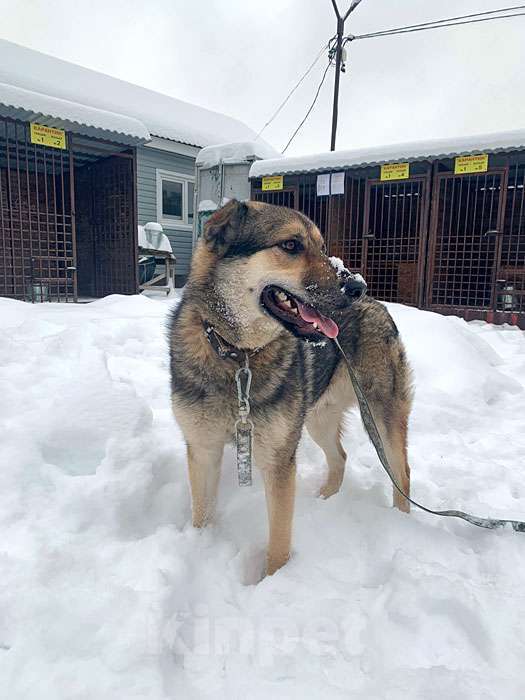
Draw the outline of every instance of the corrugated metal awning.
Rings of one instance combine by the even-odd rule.
[[[82,135],[101,138],[128,145],[136,145],[150,140],[149,131],[141,121],[131,117],[46,95],[3,83],[0,83],[0,116],[31,122],[37,122],[46,126],[61,128]]]
[[[320,172],[330,170],[342,170],[354,168],[375,166],[388,163],[433,160],[473,154],[507,152],[525,149],[525,130],[511,131],[449,139],[429,140],[344,151],[337,151],[303,156],[276,158],[254,162],[250,170],[250,179],[265,176]]]

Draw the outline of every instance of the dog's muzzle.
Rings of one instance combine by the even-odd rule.
[[[367,291],[367,285],[364,279],[359,275],[354,275],[353,273],[349,273],[348,277],[345,278],[342,286],[342,290],[346,296],[350,298],[353,301],[357,301],[365,295]]]
[[[303,301],[287,290],[270,284],[263,291],[261,295],[261,303],[266,310],[292,333],[303,338],[307,337],[317,339],[325,337],[332,339],[337,337],[339,330],[337,324],[330,318],[324,315],[312,305]]]

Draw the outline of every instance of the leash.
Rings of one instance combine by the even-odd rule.
[[[240,486],[252,486],[253,423],[249,417],[250,411],[249,397],[252,375],[249,365],[249,358],[259,352],[259,347],[250,353],[237,349],[222,338],[209,323],[205,322],[203,324],[206,338],[218,356],[223,359],[229,359],[240,365],[234,374],[237,388],[239,418],[235,421],[238,480]],[[358,402],[363,423],[380,461],[394,487],[406,500],[419,509],[430,514],[445,517],[458,518],[485,529],[499,529],[510,525],[516,532],[525,532],[525,522],[507,519],[482,518],[459,510],[446,510],[440,511],[429,508],[419,503],[407,495],[399,485],[391,467],[379,432],[368,402],[350,362],[336,337],[333,341],[339,350],[347,368]]]
[[[387,457],[382,440],[368,402],[350,362],[336,337],[334,342],[338,348],[346,365],[358,402],[363,423],[380,461],[396,490],[408,501],[413,505],[426,512],[438,516],[459,518],[479,527],[490,529],[504,528],[509,524],[516,532],[525,532],[525,522],[516,520],[484,518],[457,510],[447,510],[439,511],[426,507],[409,497],[400,487],[395,477]]]

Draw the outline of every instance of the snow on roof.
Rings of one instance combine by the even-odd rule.
[[[210,168],[214,167],[220,163],[236,163],[250,160],[275,158],[280,155],[274,148],[262,140],[254,141],[219,144],[205,147],[198,154],[196,160],[196,165],[202,168]]]
[[[114,134],[123,134],[146,141],[151,138],[145,125],[136,119],[116,113],[53,97],[5,84],[0,82],[0,104],[9,107],[24,110],[24,118],[28,121],[34,121],[43,116],[47,126],[55,126],[54,122],[59,123],[68,122],[72,124],[85,125],[104,130]]]
[[[0,39],[0,82],[42,95],[49,96],[88,107],[130,117],[143,123],[150,134],[183,143],[199,146],[243,140],[253,140],[257,137],[252,130],[241,122],[232,118],[112,77]]]
[[[479,135],[457,138],[428,140],[343,151],[328,152],[317,154],[256,161],[250,168],[250,178],[282,174],[291,174],[303,172],[316,172],[325,170],[344,169],[377,165],[392,162],[406,161],[410,162],[480,153],[495,153],[521,149],[525,149],[525,129],[505,132]]]

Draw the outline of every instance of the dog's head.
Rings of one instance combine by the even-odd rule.
[[[337,272],[324,252],[324,243],[318,228],[304,215],[291,209],[255,202],[240,202],[233,200],[213,214],[206,224],[203,236],[195,251],[189,285],[198,287],[204,295],[207,317],[229,341],[240,347],[255,347],[265,345],[284,331],[303,339],[317,342],[337,336],[338,328],[337,321],[344,309],[363,295],[366,285]]]

